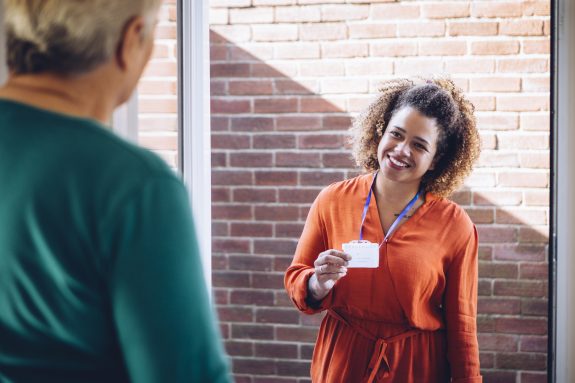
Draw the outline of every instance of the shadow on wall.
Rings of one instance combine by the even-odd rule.
[[[367,105],[382,79],[393,77],[394,59],[329,60],[304,60],[275,62],[267,50],[248,52],[213,31],[211,35],[213,242],[213,285],[226,348],[233,361],[233,371],[237,382],[270,382],[283,377],[278,382],[309,382],[309,359],[322,315],[306,316],[296,311],[283,289],[283,273],[290,263],[310,205],[324,185],[358,175],[345,140],[352,116]],[[548,166],[532,166],[520,147],[505,143],[515,140],[513,131],[497,135],[491,130],[510,123],[518,124],[518,116],[483,116],[479,121],[484,151],[475,172],[453,199],[464,207],[479,229],[480,255],[478,322],[482,369],[486,382],[546,382],[547,282]],[[345,79],[349,73],[355,80]]]

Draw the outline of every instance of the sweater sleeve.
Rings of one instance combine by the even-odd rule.
[[[149,180],[127,200],[109,226],[113,252],[109,267],[108,285],[112,314],[120,346],[130,378],[135,382],[209,382],[226,383],[231,382],[228,372],[227,359],[223,351],[216,317],[209,302],[196,236],[186,191],[182,183],[174,177],[163,176]]]
[[[448,348],[448,358],[451,368],[452,382],[465,383],[482,383],[480,372],[476,322],[477,304],[478,262],[478,242],[476,228],[470,223],[469,236],[459,252],[455,254],[447,272],[447,280],[444,304],[445,308]]]
[[[319,302],[315,302],[310,299],[308,295],[308,281],[315,271],[313,265],[319,254],[327,249],[327,236],[321,209],[321,201],[325,192],[323,190],[318,196],[312,205],[307,217],[305,225],[297,246],[294,257],[291,264],[285,273],[284,280],[286,291],[296,307],[301,311],[307,314],[312,314],[320,312],[330,307],[333,299],[333,289]]]

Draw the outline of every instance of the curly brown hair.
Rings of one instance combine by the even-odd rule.
[[[480,142],[475,120],[473,104],[466,99],[461,89],[456,86],[452,80],[444,78],[424,79],[416,78],[412,79],[399,79],[387,81],[381,85],[379,96],[368,108],[355,119],[351,131],[352,154],[357,164],[368,171],[379,170],[377,151],[378,145],[394,113],[403,107],[408,106],[415,109],[425,116],[436,120],[439,132],[435,157],[435,167],[424,175],[421,183],[423,190],[440,197],[447,197],[460,186],[466,176],[471,172],[473,164],[478,158],[480,151]]]

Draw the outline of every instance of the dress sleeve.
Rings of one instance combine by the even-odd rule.
[[[444,304],[445,308],[448,346],[448,358],[451,368],[452,382],[463,383],[479,383],[483,381],[480,372],[476,321],[477,305],[478,261],[478,242],[476,228],[470,223],[469,236],[459,252],[455,254],[447,272],[447,280]]]
[[[313,265],[319,254],[327,249],[327,234],[322,216],[321,205],[321,201],[325,191],[322,191],[312,205],[307,217],[305,225],[297,246],[294,257],[291,264],[285,273],[284,282],[287,293],[297,308],[301,311],[307,314],[312,314],[320,312],[330,307],[332,302],[333,293],[333,289],[329,292],[327,296],[319,302],[312,301],[308,295],[308,281],[315,271]]]
[[[231,382],[228,370],[227,359],[223,351],[216,317],[210,304],[204,278],[195,231],[185,187],[177,178],[165,176],[149,180],[126,201],[110,226],[111,256],[108,273],[108,285],[112,315],[116,328],[119,343],[131,381],[144,383],[161,382],[209,382],[226,383]]]

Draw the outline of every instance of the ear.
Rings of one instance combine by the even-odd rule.
[[[143,42],[144,21],[141,16],[136,16],[129,20],[125,24],[117,50],[116,55],[116,61],[121,70],[126,71],[132,63],[139,62],[135,59],[141,52],[141,46]]]

